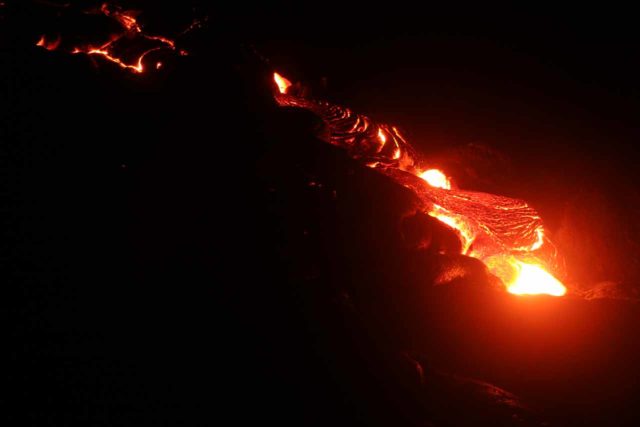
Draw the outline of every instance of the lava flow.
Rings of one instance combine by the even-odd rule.
[[[71,46],[63,46],[63,49],[67,50],[72,54],[83,54],[100,57],[134,73],[143,73],[145,69],[144,61],[150,53],[162,50],[177,51],[176,45],[174,40],[162,36],[146,34],[136,18],[136,12],[123,10],[120,6],[104,3],[100,8],[84,12],[91,15],[102,15],[117,22],[121,29],[118,33],[109,35],[106,41],[96,45],[92,44]],[[61,45],[61,37],[57,36],[52,39],[43,35],[35,45],[50,50],[57,50]],[[183,34],[200,26],[200,21],[195,21]],[[132,55],[130,46],[133,42],[138,52]],[[156,62],[154,68],[159,70],[162,66],[162,62]],[[178,51],[182,55],[186,55],[186,51]]]
[[[536,211],[523,201],[491,194],[457,189],[445,173],[428,165],[402,136],[396,127],[375,123],[367,117],[357,114],[346,108],[292,94],[291,82],[275,72],[274,80],[278,90],[275,99],[279,105],[307,109],[318,116],[326,123],[329,130],[329,143],[346,149],[353,158],[363,160],[367,166],[375,169],[415,192],[422,203],[423,211],[455,230],[462,241],[462,253],[483,261],[491,273],[501,279],[510,293],[521,295],[543,294],[561,296],[567,292],[566,287],[548,271],[552,265],[556,255],[554,247],[545,234],[541,218]]]

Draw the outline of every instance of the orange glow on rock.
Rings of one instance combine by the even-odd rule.
[[[278,73],[274,72],[273,78],[281,94],[286,94],[286,93],[288,89],[292,84],[289,80],[285,78]]]
[[[444,189],[449,190],[451,189],[451,183],[448,177],[444,173],[437,169],[429,169],[418,175],[432,187]]]

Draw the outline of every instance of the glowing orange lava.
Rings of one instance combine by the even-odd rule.
[[[78,49],[74,49],[73,54],[84,53],[88,55],[99,55],[103,57],[107,60],[112,62],[124,68],[129,69],[133,71],[139,73],[143,73],[144,69],[142,62],[145,55],[142,55],[138,60],[136,64],[127,64],[118,58],[111,55],[108,50],[100,49],[91,49],[87,51],[82,51]]]
[[[161,36],[145,35],[132,12],[123,11],[117,8],[104,3],[100,9],[103,14],[116,20],[122,26],[125,31],[121,34],[98,48],[92,47],[85,49],[75,48],[72,53],[84,53],[88,55],[99,55],[123,68],[139,73],[144,72],[143,59],[150,53],[164,48],[168,49],[175,50],[175,44],[173,41]],[[160,42],[161,46],[151,48],[142,53],[133,63],[126,63],[113,52],[113,44],[123,38],[132,34],[137,34],[145,39]]]
[[[552,264],[556,254],[553,246],[546,237],[540,215],[524,201],[486,193],[466,191],[454,187],[451,180],[443,171],[436,169],[423,170],[417,166],[425,164],[411,146],[394,127],[376,124],[368,117],[356,114],[347,108],[288,94],[290,81],[275,72],[274,79],[279,90],[276,100],[280,105],[302,108],[312,111],[324,120],[330,131],[327,142],[345,148],[369,167],[374,168],[415,193],[423,204],[423,211],[454,230],[459,236],[461,243],[461,253],[483,261],[490,272],[502,280],[508,292],[519,295],[546,294],[556,296],[566,295],[567,288],[547,270],[547,266]]]
[[[471,256],[470,250],[475,238],[472,228],[466,223],[463,217],[451,213],[442,207],[436,204],[428,214],[430,215],[457,231],[462,244],[462,253]]]
[[[288,89],[292,84],[289,80],[285,78],[276,72],[275,72],[273,76],[275,82],[281,94],[286,94],[286,93]]]
[[[433,187],[438,188],[449,190],[451,189],[451,183],[449,179],[444,173],[437,169],[429,169],[419,175],[420,177]]]
[[[567,291],[565,286],[548,272],[544,270],[541,266],[529,264],[518,261],[517,264],[519,268],[518,276],[515,282],[507,285],[507,289],[511,293],[519,295],[527,295],[546,294],[554,296],[561,296],[565,295]]]
[[[387,139],[385,134],[382,129],[379,128],[378,131],[378,138],[380,142],[380,146],[379,150],[380,150],[385,146]]]
[[[518,295],[538,295],[543,294],[555,296],[562,296],[566,294],[567,290],[563,284],[541,266],[534,262],[527,262],[520,260],[513,256],[495,256],[485,261],[490,272],[502,279],[510,293]]]
[[[541,248],[544,242],[544,231],[542,227],[538,227],[536,230],[537,239],[535,243],[530,247],[529,251],[535,251]]]
[[[151,53],[163,49],[176,50],[175,42],[168,38],[161,36],[145,34],[141,26],[137,21],[135,12],[127,11],[123,11],[120,7],[104,3],[98,11],[92,11],[86,12],[92,14],[102,14],[117,21],[123,29],[121,33],[111,35],[108,41],[98,46],[78,46],[71,49],[70,53],[75,54],[84,54],[92,56],[99,56],[125,69],[138,73],[143,73],[145,70],[143,63],[146,56]],[[129,40],[135,37],[143,38],[147,43],[152,42],[157,45],[147,49],[130,62],[123,59],[119,53],[121,47],[118,43],[122,40]],[[44,36],[35,44],[48,50],[54,50],[58,48],[61,41],[59,37],[53,41],[49,41]],[[155,68],[158,69],[162,67],[162,63],[157,62]],[[186,31],[197,27],[192,24]],[[185,55],[188,53],[181,50],[180,55]]]

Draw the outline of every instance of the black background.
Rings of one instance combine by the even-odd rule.
[[[2,262],[6,275],[2,307],[10,326],[5,354],[8,423],[24,421],[32,425],[173,425],[225,423],[274,422],[286,424],[416,424],[388,394],[387,382],[364,372],[386,369],[386,356],[361,356],[375,347],[361,331],[334,313],[321,285],[302,292],[295,276],[306,258],[288,258],[291,236],[313,219],[330,236],[311,252],[322,258],[343,257],[348,261],[319,263],[336,269],[318,279],[333,283],[363,280],[348,263],[365,243],[340,244],[351,221],[376,209],[347,203],[347,214],[327,214],[325,200],[310,199],[296,187],[300,168],[331,169],[349,161],[339,155],[296,146],[305,135],[304,117],[282,115],[271,102],[270,72],[275,68],[292,80],[309,81],[319,95],[400,127],[419,150],[449,171],[461,187],[525,198],[539,209],[567,262],[566,284],[585,291],[605,281],[618,282],[625,295],[633,294],[637,281],[637,153],[640,61],[637,32],[631,11],[581,7],[564,10],[537,7],[526,11],[486,7],[447,9],[430,5],[413,10],[394,5],[375,11],[369,6],[353,12],[320,3],[304,10],[266,6],[261,10],[224,10],[207,4],[166,6],[135,3],[149,32],[171,31],[196,16],[209,15],[207,26],[184,41],[191,56],[168,58],[161,72],[137,76],[100,61],[36,48],[41,33],[65,22],[51,16],[50,7],[37,3],[6,4],[1,10],[2,148],[4,230]],[[635,391],[622,389],[618,405],[604,405],[596,418],[580,418],[581,407],[557,418],[568,425],[609,420],[632,423]],[[611,321],[626,342],[635,340],[635,313]],[[622,350],[625,369],[636,363],[631,347]],[[471,418],[433,422],[437,425],[475,423]],[[363,202],[388,200],[375,189]],[[274,182],[286,188],[285,196],[271,194]],[[562,409],[566,396],[561,393],[554,404]],[[597,388],[600,378],[584,380]],[[387,185],[367,175],[377,187]]]

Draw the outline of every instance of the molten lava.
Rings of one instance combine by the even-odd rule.
[[[285,94],[292,83],[288,80],[276,72],[275,74],[274,72],[274,80],[277,86],[279,91],[281,94]]]
[[[521,295],[528,294],[546,294],[554,296],[562,296],[566,294],[566,287],[542,267],[537,265],[528,264],[517,260],[518,274],[516,281],[507,285],[510,293]]]
[[[175,44],[172,40],[159,36],[153,36],[145,34],[134,16],[132,12],[123,11],[119,8],[110,6],[107,2],[101,6],[100,10],[105,16],[114,18],[122,27],[124,31],[104,44],[98,47],[89,47],[85,49],[75,48],[71,53],[84,53],[88,55],[99,55],[123,68],[139,73],[144,72],[143,59],[150,53],[162,49],[166,49],[175,50]],[[131,37],[134,35],[138,35],[144,39],[158,42],[159,46],[147,49],[132,63],[127,63],[114,53],[114,47],[117,42],[125,37]]]
[[[449,190],[451,189],[451,183],[449,179],[444,173],[437,169],[430,169],[418,175],[423,179],[430,185],[433,187],[438,188]]]
[[[561,296],[567,292],[565,286],[547,271],[554,261],[555,249],[545,234],[541,218],[536,211],[523,201],[491,194],[453,189],[451,179],[443,172],[437,169],[424,169],[424,162],[395,127],[375,123],[366,116],[356,114],[349,109],[327,103],[306,98],[290,93],[291,82],[277,73],[273,73],[278,92],[274,97],[279,105],[307,109],[323,119],[329,129],[328,142],[339,147],[346,148],[353,157],[364,161],[365,165],[386,175],[414,192],[423,204],[423,211],[450,227],[458,234],[462,243],[462,254],[480,259],[484,262],[490,272],[501,279],[510,293],[521,295],[542,294]]]
[[[513,294],[522,295],[531,295],[546,294],[556,296],[562,296],[566,294],[566,287],[541,266],[534,263],[529,263],[518,259],[513,256],[496,256],[484,261],[493,274],[501,278],[505,283],[509,292]]]
[[[79,49],[73,49],[72,54],[84,53],[88,55],[99,55],[123,68],[131,70],[138,73],[142,73],[144,69],[142,62],[147,53],[149,53],[151,50],[140,56],[135,64],[127,64],[120,59],[116,57],[111,55],[109,51],[105,49],[90,49],[87,51],[83,51]]]
[[[65,46],[70,54],[83,54],[91,56],[98,56],[134,73],[141,73],[145,72],[144,60],[150,53],[162,50],[176,51],[175,41],[166,37],[146,34],[136,18],[137,13],[123,10],[118,6],[105,3],[98,9],[86,11],[85,13],[102,15],[116,21],[122,29],[119,33],[108,35],[103,43],[96,45],[87,45]],[[35,45],[50,50],[56,50],[61,44],[61,37],[50,41],[44,34]],[[130,54],[125,58],[124,52],[130,52],[132,44],[142,49],[132,58]],[[201,21],[195,20],[181,35],[201,26]],[[155,69],[161,69],[162,62],[155,62]],[[183,56],[187,55],[186,51],[180,49],[179,54]]]

